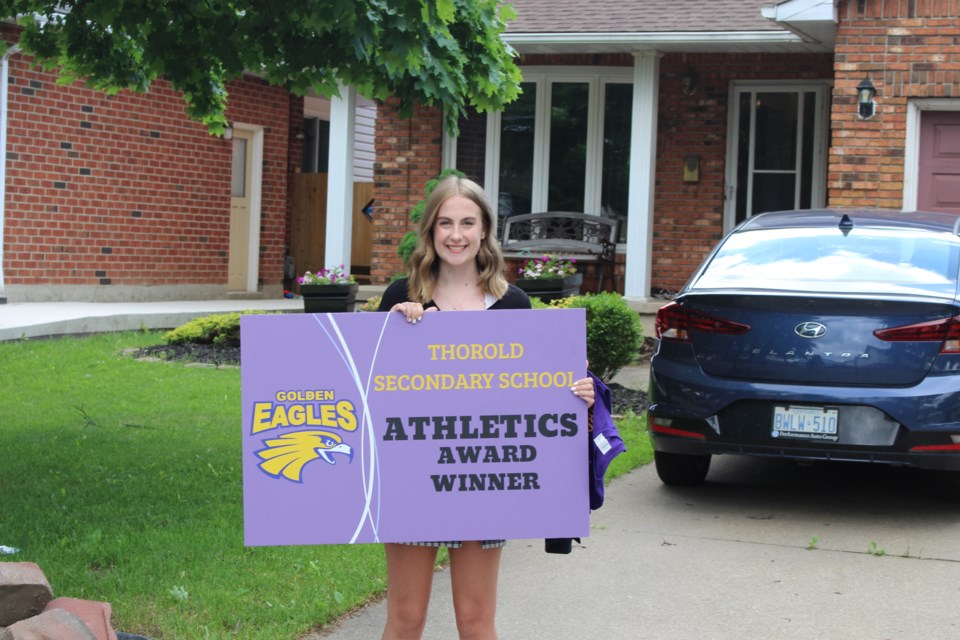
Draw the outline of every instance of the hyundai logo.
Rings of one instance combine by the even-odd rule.
[[[796,326],[794,330],[797,335],[803,338],[812,339],[820,338],[825,335],[827,331],[827,327],[821,323],[813,322],[804,322]]]

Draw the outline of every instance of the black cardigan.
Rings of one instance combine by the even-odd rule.
[[[401,278],[389,285],[382,296],[378,311],[389,311],[396,304],[411,301],[408,292],[408,278]],[[513,309],[531,309],[531,303],[526,293],[514,285],[510,284],[506,293],[488,309],[492,310]],[[424,304],[424,308],[436,307],[436,303],[432,300]]]

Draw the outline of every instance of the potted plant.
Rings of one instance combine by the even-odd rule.
[[[530,296],[535,296],[546,302],[578,294],[582,281],[582,274],[578,273],[575,259],[568,259],[553,255],[545,255],[528,260],[519,270],[520,277],[515,284]]]
[[[315,273],[308,271],[302,276],[297,279],[304,302],[304,312],[309,313],[342,312],[353,311],[357,292],[359,287],[352,274],[345,273],[345,267],[342,263],[339,267],[326,267]]]

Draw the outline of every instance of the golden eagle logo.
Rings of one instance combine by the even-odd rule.
[[[276,478],[282,476],[292,481],[301,482],[302,469],[308,463],[319,458],[332,465],[336,464],[336,460],[331,454],[343,454],[348,456],[351,463],[353,458],[353,448],[342,442],[341,436],[335,433],[317,430],[291,432],[263,441],[267,448],[257,451],[256,455],[263,460],[258,465],[264,472]]]

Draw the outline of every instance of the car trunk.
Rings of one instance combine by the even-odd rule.
[[[737,336],[698,332],[690,333],[696,358],[704,372],[712,376],[749,379],[757,382],[865,386],[908,386],[916,384],[926,375],[939,353],[941,342],[893,342],[880,340],[873,333],[877,330],[936,320],[956,314],[953,306],[945,302],[927,302],[746,295],[688,295],[676,300],[690,309],[750,326],[750,330]]]

